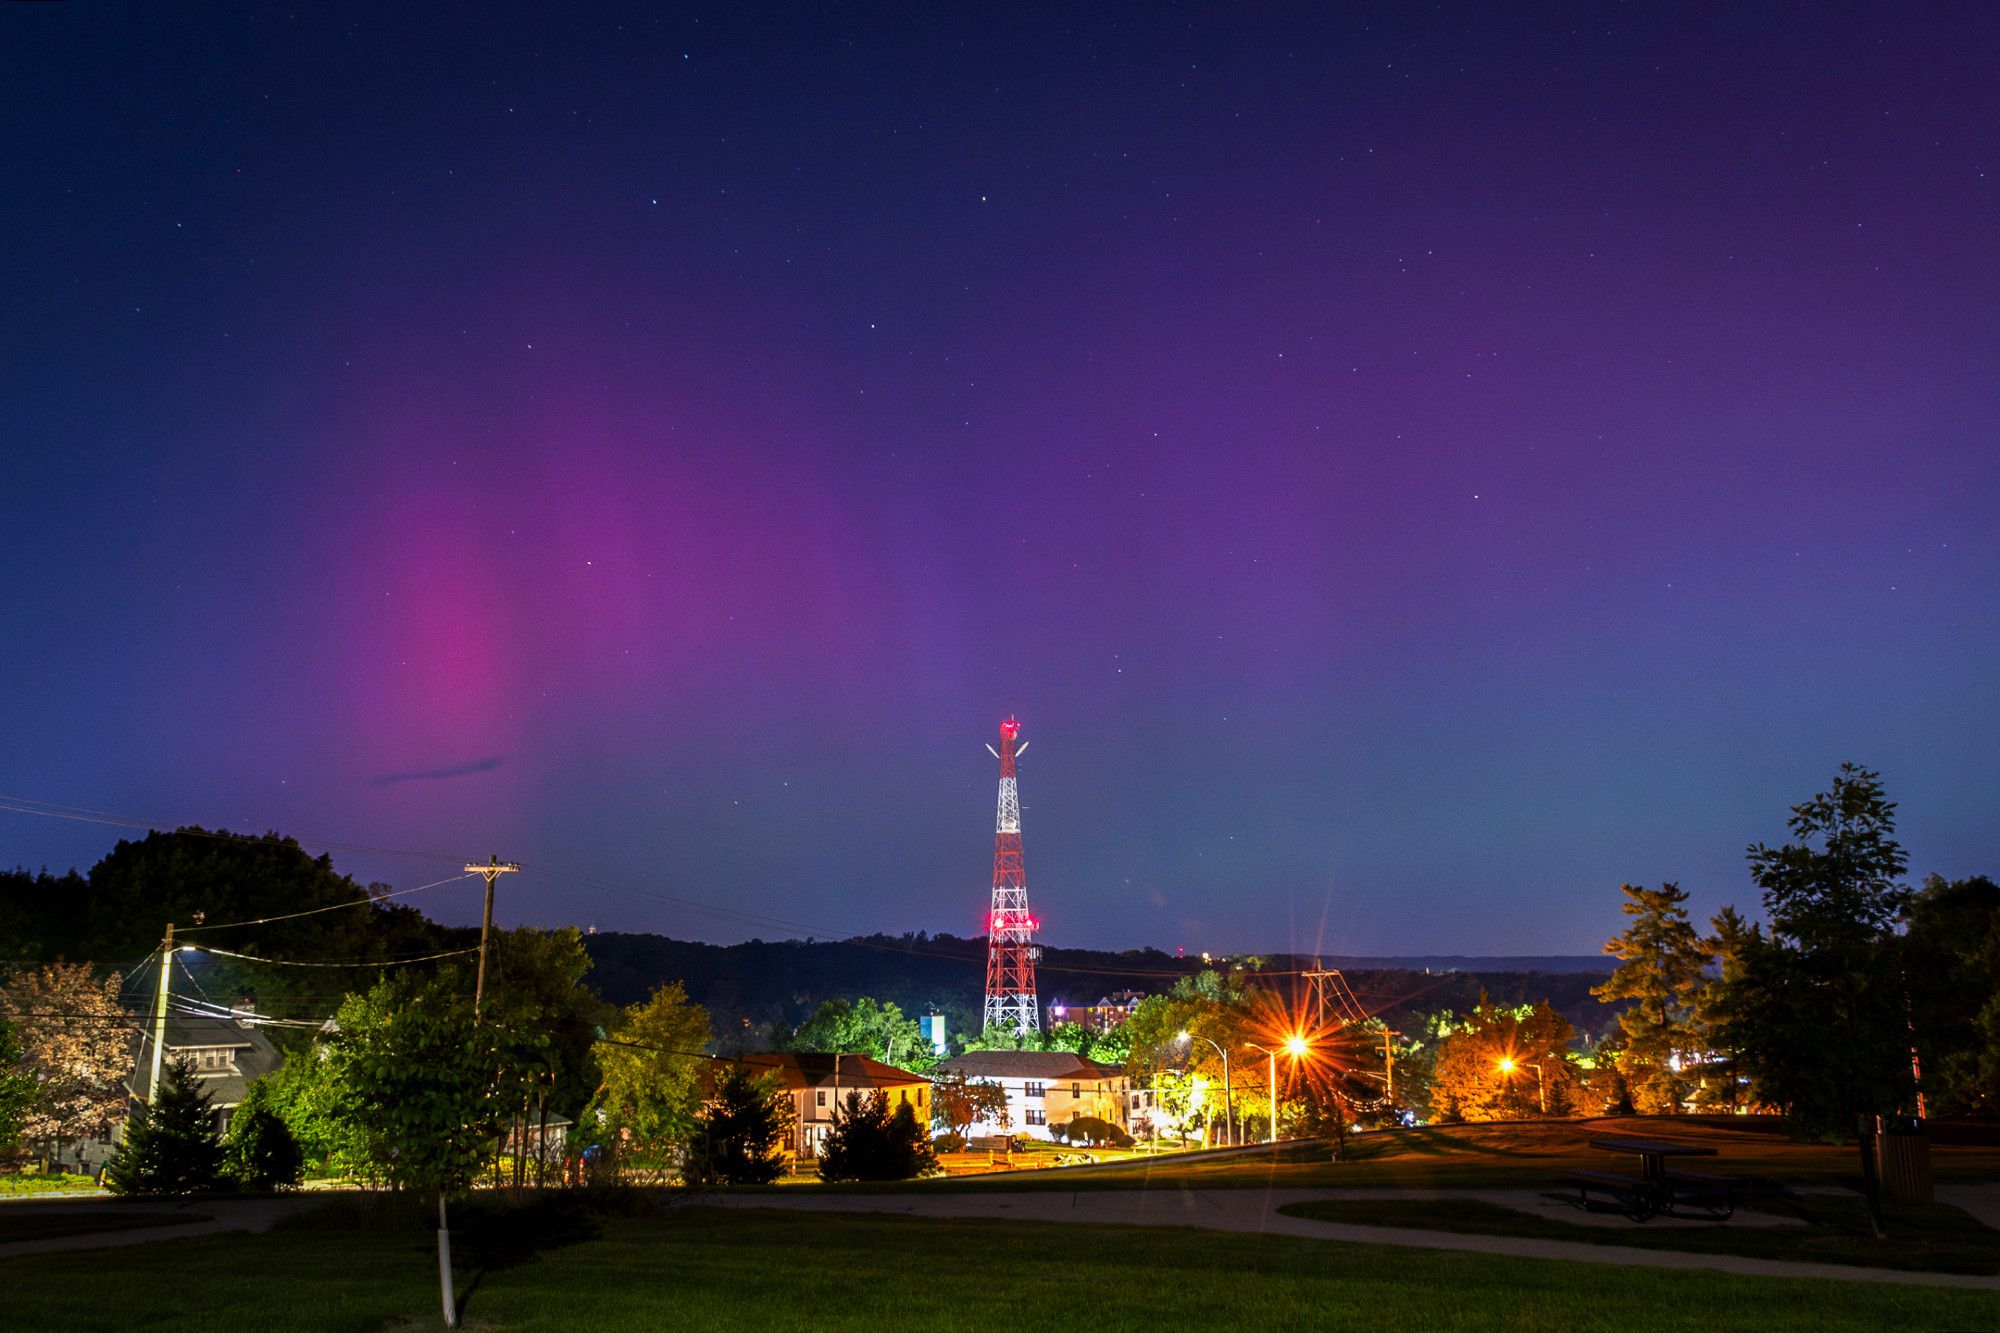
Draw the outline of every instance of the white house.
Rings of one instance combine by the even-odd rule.
[[[972,1126],[973,1137],[1011,1134],[1053,1140],[1056,1130],[1083,1116],[1101,1120],[1129,1132],[1130,1079],[1121,1068],[1095,1062],[1069,1052],[971,1051],[940,1063],[938,1069],[1001,1086],[1007,1105],[1007,1122],[981,1121]]]

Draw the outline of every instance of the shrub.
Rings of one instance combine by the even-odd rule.
[[[1131,1147],[1134,1141],[1129,1133],[1116,1124],[1097,1117],[1078,1116],[1057,1130],[1057,1134],[1068,1142],[1077,1143],[1107,1144],[1122,1148]]]
[[[266,1191],[298,1185],[303,1173],[303,1150],[258,1083],[253,1085],[232,1118],[224,1143],[223,1171],[245,1190]]]

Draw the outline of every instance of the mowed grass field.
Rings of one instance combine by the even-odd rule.
[[[1971,1329],[1995,1325],[1995,1293],[1882,1284],[1747,1278],[1715,1273],[1634,1269],[1195,1231],[684,1208],[659,1216],[562,1225],[525,1244],[521,1228],[486,1228],[500,1243],[461,1238],[459,1290],[468,1329],[978,1329],[1082,1326],[1102,1330],[1178,1327],[1361,1327],[1393,1333],[1444,1330],[1790,1330]],[[113,1250],[0,1261],[0,1321],[10,1328],[368,1330],[437,1326],[433,1234],[311,1217],[271,1233],[168,1241]]]
[[[1655,1139],[1712,1148],[1717,1155],[1688,1163],[1693,1169],[1751,1180],[1810,1182],[1859,1179],[1859,1156],[1854,1144],[1793,1143],[1776,1117],[1630,1117],[1439,1126],[1354,1135],[1340,1162],[1320,1143],[1288,1143],[1271,1150],[1167,1155],[1102,1166],[1002,1173],[961,1180],[917,1182],[888,1189],[966,1188],[1115,1188],[1162,1184],[1200,1188],[1331,1187],[1482,1188],[1539,1187],[1576,1168],[1638,1173],[1637,1158],[1590,1149],[1590,1139],[1612,1137]],[[2000,1179],[2000,1128],[1933,1123],[1934,1176],[1941,1181]]]

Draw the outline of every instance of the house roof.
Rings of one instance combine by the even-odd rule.
[[[227,1048],[231,1053],[234,1070],[224,1073],[209,1070],[199,1081],[210,1093],[217,1109],[240,1105],[250,1083],[277,1067],[283,1061],[262,1031],[237,1019],[170,1014],[166,1020],[165,1051],[168,1058],[198,1049]],[[126,1086],[133,1096],[150,1102],[153,1027],[148,1021],[133,1042],[134,1068]]]
[[[745,1053],[735,1059],[758,1074],[776,1073],[788,1089],[831,1087],[837,1082],[840,1089],[895,1088],[929,1083],[925,1076],[901,1069],[859,1053],[840,1053],[836,1072],[836,1055],[832,1053],[808,1052]]]
[[[1014,1078],[1049,1081],[1092,1079],[1097,1080],[1123,1075],[1123,1069],[1089,1060],[1069,1051],[1014,1051],[988,1050],[967,1052],[940,1063],[938,1069],[977,1078]]]

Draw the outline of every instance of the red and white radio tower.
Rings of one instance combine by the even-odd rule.
[[[1036,949],[1031,940],[1037,923],[1028,911],[1016,770],[1018,723],[1012,716],[999,726],[999,750],[989,748],[999,760],[999,791],[991,904],[988,922],[988,954],[983,1027],[987,1032],[1002,1027],[1016,1032],[1039,1031],[1039,1010],[1034,971]]]

